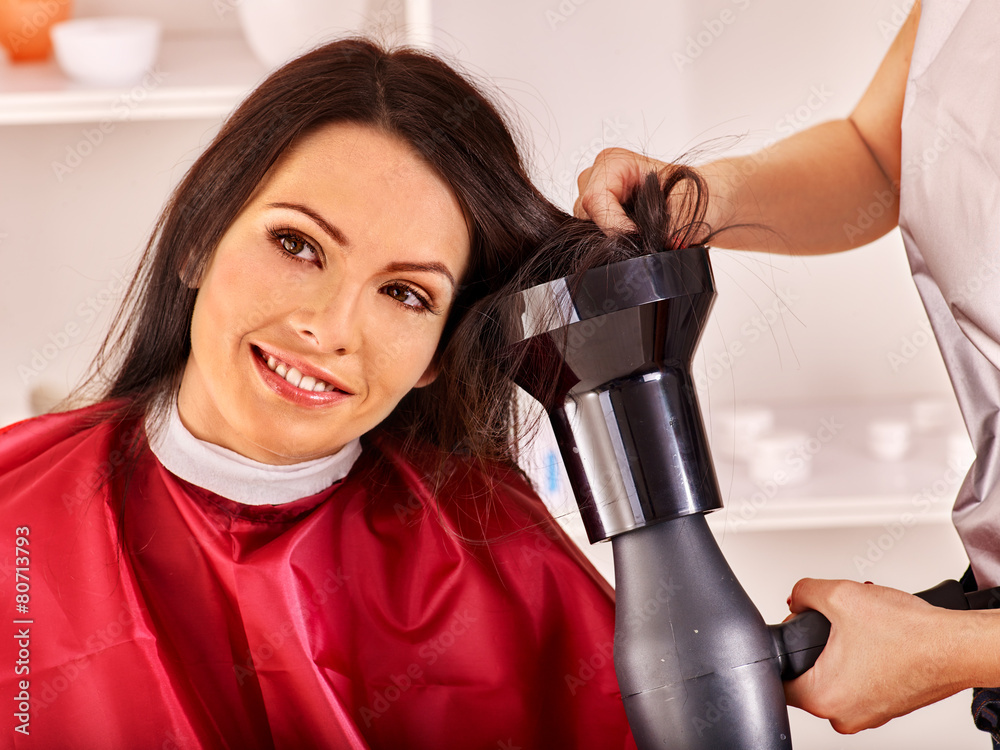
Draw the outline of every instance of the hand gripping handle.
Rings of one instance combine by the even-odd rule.
[[[779,624],[768,626],[775,644],[782,680],[790,680],[796,678],[813,666],[829,639],[830,623],[825,616],[815,610],[807,610]],[[966,594],[957,580],[947,580],[932,588],[914,595],[933,605],[943,608],[957,610],[1000,608],[1000,587]]]

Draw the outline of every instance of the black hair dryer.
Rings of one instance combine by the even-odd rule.
[[[829,624],[820,614],[768,627],[735,577],[707,525],[706,512],[723,507],[691,374],[691,361],[716,295],[707,247],[694,247],[632,258],[534,287],[515,296],[522,327],[520,345],[528,348],[516,379],[548,412],[591,543],[612,539],[617,593],[614,662],[631,730],[639,748],[762,750],[792,747],[782,680],[811,666],[828,638]]]
[[[516,382],[542,403],[549,415],[591,543],[612,539],[617,591],[614,657],[616,673],[631,729],[640,750],[769,750],[792,747],[782,681],[801,675],[815,663],[829,637],[830,624],[822,614],[810,610],[778,625],[767,626],[728,565],[707,524],[706,513],[723,507],[690,370],[691,360],[716,296],[707,247],[693,247],[637,257],[536,286],[512,297],[521,321],[515,347],[523,347]],[[967,593],[958,581],[947,581],[916,595],[937,606],[953,609],[1000,608],[1000,588]]]

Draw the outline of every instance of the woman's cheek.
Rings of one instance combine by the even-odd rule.
[[[249,264],[233,271],[225,281],[230,311],[239,311],[239,326],[246,330],[256,330],[290,307],[294,300],[295,279],[289,279],[288,269],[260,264]]]
[[[412,320],[392,321],[383,330],[382,336],[375,338],[383,343],[379,346],[378,367],[372,371],[379,373],[380,378],[391,378],[393,382],[393,390],[401,390],[400,398],[413,388],[432,361],[440,336],[442,326],[436,325],[436,321],[422,320],[423,315],[403,311],[404,315]],[[392,331],[394,335],[386,336],[384,331]]]

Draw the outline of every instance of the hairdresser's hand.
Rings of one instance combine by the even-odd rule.
[[[574,205],[574,215],[582,219],[590,219],[603,229],[634,229],[634,225],[624,212],[620,204],[639,186],[647,174],[654,171],[661,172],[668,168],[667,164],[621,148],[610,148],[600,152],[592,166],[584,170],[577,179],[579,195]]]
[[[980,613],[958,612],[937,608],[912,595],[891,588],[848,581],[803,579],[795,585],[788,605],[794,614],[812,608],[824,614],[832,623],[830,639],[813,668],[800,677],[785,684],[787,703],[829,720],[836,731],[849,734],[881,725],[893,718],[942,699],[976,683],[968,668],[976,661],[983,662],[983,655],[975,653],[974,639],[969,637],[979,624],[973,619]]]

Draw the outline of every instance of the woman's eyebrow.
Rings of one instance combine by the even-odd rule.
[[[309,207],[302,204],[287,202],[274,202],[266,204],[268,207],[289,209],[297,211],[309,217],[324,230],[324,232],[346,248],[350,246],[350,243],[341,231],[323,218],[320,214]]]
[[[457,286],[454,278],[449,269],[442,263],[435,261],[423,263],[415,262],[396,262],[388,264],[385,268],[385,272],[415,271],[432,272],[444,275],[454,289]]]

